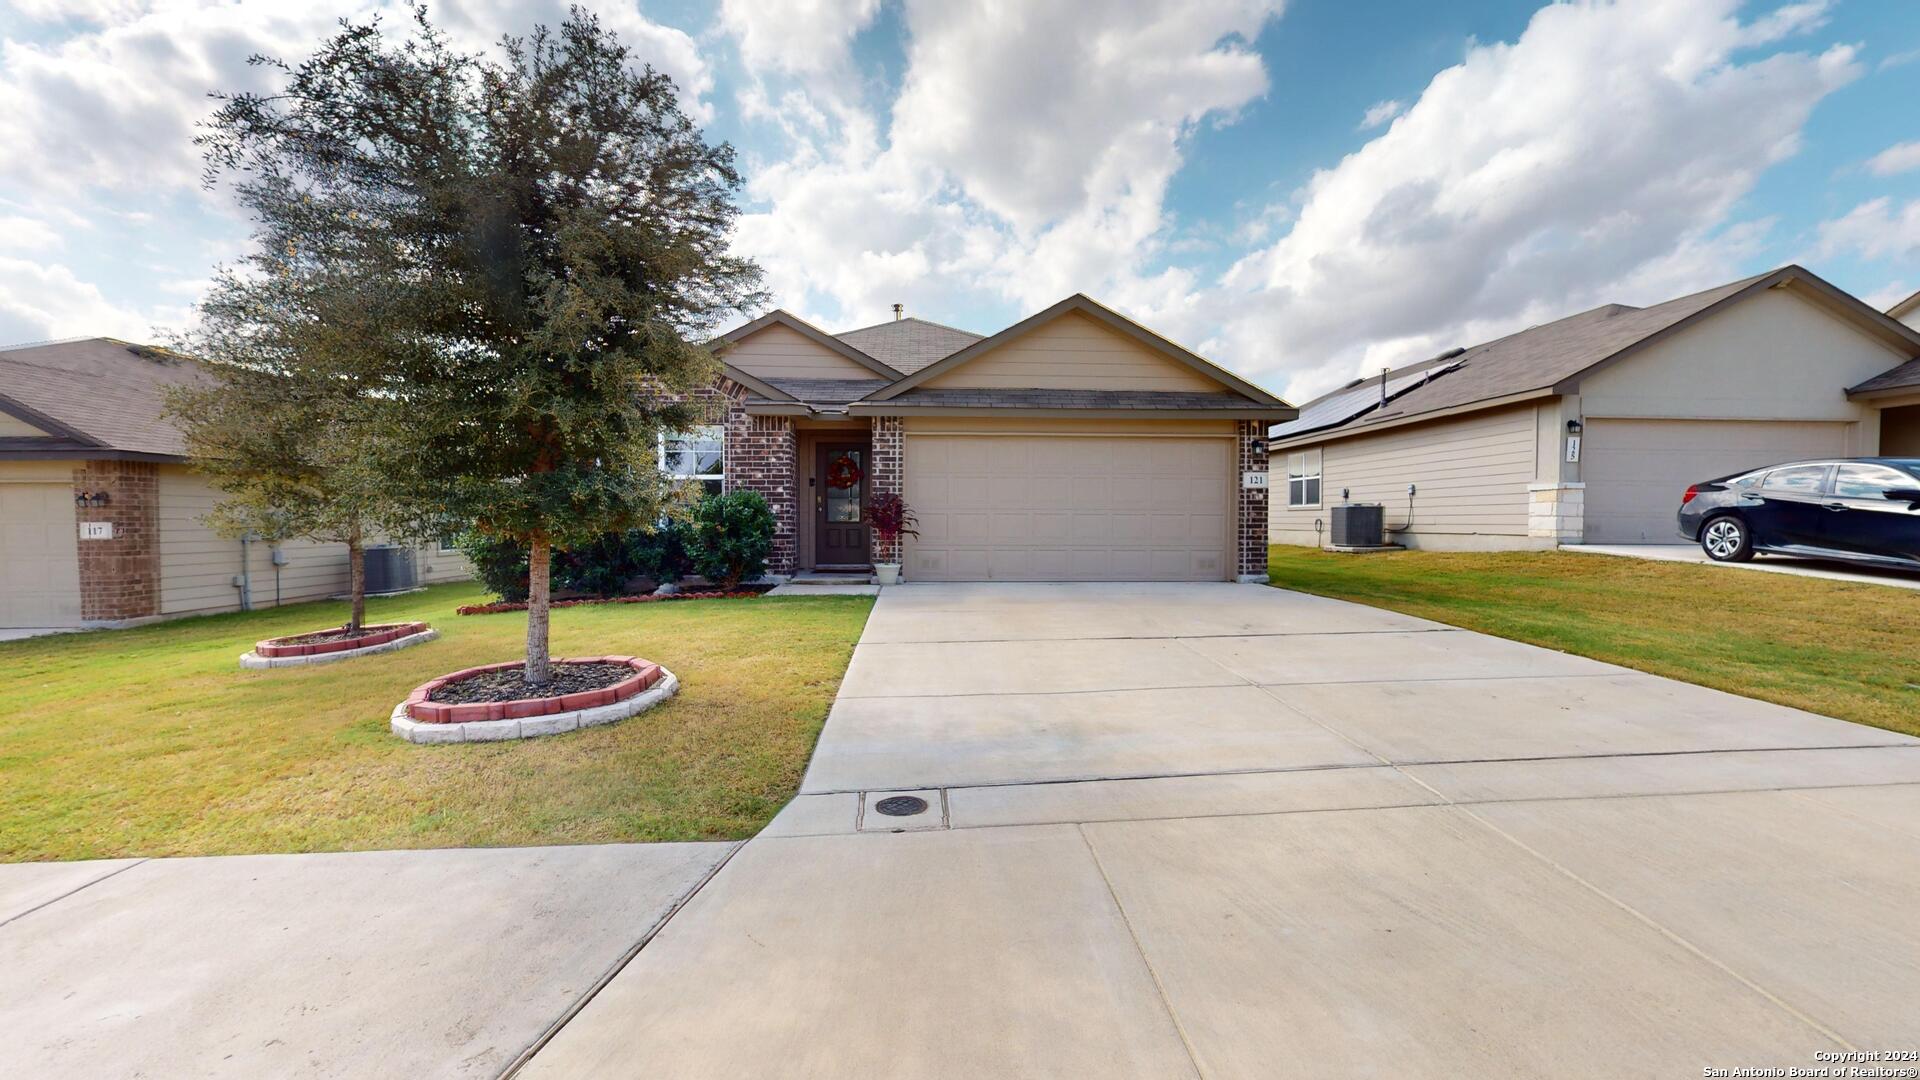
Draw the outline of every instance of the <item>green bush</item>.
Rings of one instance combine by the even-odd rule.
[[[771,552],[775,521],[772,511],[762,496],[754,491],[740,490],[722,494],[708,495],[696,509],[692,527],[686,539],[687,552],[694,570],[720,587],[731,589],[744,579],[760,577],[765,572],[767,560]]]
[[[686,527],[672,522],[658,529],[604,535],[586,545],[567,551],[554,550],[549,567],[553,590],[604,596],[621,595],[631,579],[644,578],[663,583],[678,581],[689,568],[685,542]],[[523,545],[470,533],[463,535],[458,544],[473,565],[478,579],[500,599],[512,602],[525,602],[529,589],[528,551]]]

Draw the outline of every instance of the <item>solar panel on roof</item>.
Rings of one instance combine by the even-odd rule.
[[[1373,378],[1311,403],[1301,409],[1296,419],[1274,427],[1268,437],[1278,439],[1343,424],[1377,406],[1383,399],[1390,400],[1406,391],[1458,368],[1461,363],[1455,362],[1396,376],[1388,375],[1384,396],[1379,379]]]

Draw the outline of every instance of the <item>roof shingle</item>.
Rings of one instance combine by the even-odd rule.
[[[196,382],[205,377],[192,360],[169,353],[105,337],[0,350],[0,395],[83,436],[99,447],[115,451],[184,457],[187,451],[179,431],[163,417],[166,387]]]
[[[980,335],[911,317],[907,317],[834,335],[841,341],[901,372],[908,375],[982,339]]]

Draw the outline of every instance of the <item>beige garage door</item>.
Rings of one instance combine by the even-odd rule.
[[[1773,422],[1591,419],[1586,420],[1581,472],[1585,484],[1585,539],[1589,542],[1680,543],[1675,517],[1687,485],[1787,459],[1846,455],[1848,424],[1827,422]]]
[[[78,625],[80,620],[79,587],[76,547],[76,525],[70,484],[0,483],[0,628]]]
[[[918,514],[920,538],[908,540],[905,569],[908,580],[1224,580],[1232,567],[1226,553],[1231,524],[1229,438],[908,435],[906,442],[906,498]]]

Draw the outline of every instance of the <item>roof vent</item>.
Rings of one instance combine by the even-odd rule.
[[[900,303],[894,303],[892,306],[893,317],[895,321],[901,321],[904,317],[904,305]]]

